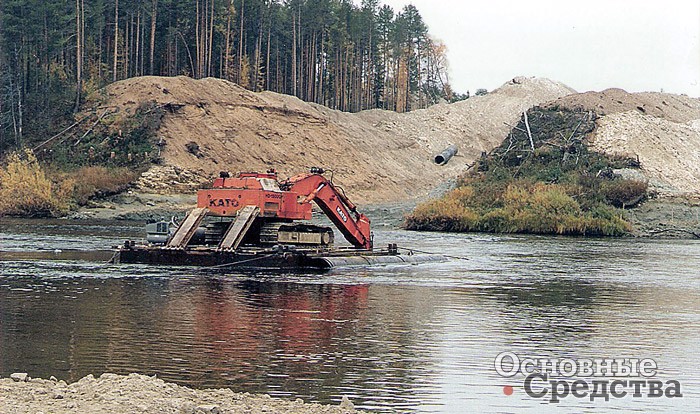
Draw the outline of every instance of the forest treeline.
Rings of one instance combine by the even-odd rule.
[[[363,0],[359,5],[349,0],[3,0],[0,4],[0,153],[27,145],[65,126],[86,96],[111,82],[142,75],[217,77],[233,81],[250,90],[268,90],[287,94],[345,111],[380,108],[402,112],[425,107],[441,100],[451,101],[461,98],[451,90],[448,80],[445,45],[429,36],[427,27],[417,9],[410,4],[398,12],[374,0]]]

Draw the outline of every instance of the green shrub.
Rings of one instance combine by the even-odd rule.
[[[576,200],[569,194],[565,185],[518,180],[502,187],[500,193],[476,191],[472,186],[460,187],[442,198],[419,205],[406,219],[404,224],[406,228],[413,230],[449,231],[454,232],[479,231],[499,233],[525,233],[571,235],[619,236],[630,231],[630,227],[612,207],[600,204],[590,211],[584,211]],[[496,208],[494,199],[499,200]],[[479,185],[485,184],[477,181]]]
[[[96,196],[104,196],[124,191],[138,176],[138,172],[125,168],[83,167],[72,172],[54,172],[48,175],[31,151],[27,150],[22,154],[14,153],[8,157],[6,166],[0,169],[0,216],[4,215],[30,217],[57,217],[67,214],[73,206],[87,204],[88,200]]]
[[[471,188],[462,188],[455,191],[447,197],[427,202],[417,207],[411,215],[406,218],[407,225],[414,229],[455,232],[473,231],[477,229],[478,217],[476,213],[460,202],[460,198],[465,197],[466,193],[470,192]]]

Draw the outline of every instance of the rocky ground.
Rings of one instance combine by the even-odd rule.
[[[88,206],[84,207],[68,216],[69,219],[82,220],[96,219],[107,220],[132,220],[143,221],[169,219],[174,215],[182,215],[196,206],[196,192],[189,192],[178,194],[164,194],[150,193],[132,190],[124,193],[91,202]]]
[[[625,210],[625,217],[635,228],[633,235],[637,237],[678,238],[700,238],[700,198],[674,197],[661,197],[646,200],[635,208]],[[92,204],[89,208],[84,208],[68,218],[80,220],[94,219],[109,220],[114,219],[143,221],[168,219],[174,215],[182,218],[186,212],[192,209],[196,202],[196,197],[192,194],[165,195],[135,192],[131,192],[109,198]],[[371,219],[373,228],[395,229],[401,227],[405,215],[412,212],[419,200],[363,204],[359,208]],[[441,189],[443,192],[449,188],[449,183],[445,183]],[[439,196],[441,191],[435,191],[432,196]],[[317,212],[316,217],[320,217],[323,213]]]
[[[96,201],[67,217],[73,220],[121,220],[148,221],[169,220],[173,215],[183,219],[186,212],[190,211],[196,205],[196,196],[192,194],[171,194],[167,195],[137,192],[131,192]],[[374,228],[399,228],[403,223],[404,215],[410,212],[417,204],[417,200],[368,204],[359,206],[361,211],[371,219]],[[314,214],[317,220],[324,214],[317,210]]]
[[[0,411],[4,414],[37,414],[41,413],[64,414],[82,413],[101,414],[147,414],[151,413],[166,414],[272,413],[313,414],[319,413],[340,414],[357,412],[351,402],[344,396],[340,401],[338,406],[304,403],[300,398],[294,401],[271,398],[267,395],[258,395],[235,393],[229,389],[215,389],[197,390],[166,382],[158,378],[135,374],[124,376],[113,374],[103,374],[97,378],[89,375],[72,384],[56,380],[32,379],[23,374],[13,374],[13,378],[0,379]]]

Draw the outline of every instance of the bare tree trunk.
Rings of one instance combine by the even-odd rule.
[[[306,100],[310,101],[314,100],[315,70],[316,70],[315,62],[316,46],[316,39],[317,33],[314,31],[311,38],[307,54],[308,56],[307,83],[307,87]]]
[[[259,31],[257,40],[256,44],[255,61],[255,90],[260,92],[263,88],[262,81],[263,80],[261,67],[262,63],[262,41],[263,29],[262,22],[259,26]]]
[[[271,27],[272,25],[271,18],[269,23],[268,30],[267,45],[266,62],[266,76],[265,89],[268,90],[270,89],[270,53],[271,31]]]
[[[22,143],[22,93],[20,87],[19,74],[18,76],[19,53],[17,49],[17,45],[15,43],[14,57],[15,55],[15,63],[10,65],[11,69],[9,76],[10,100],[10,107],[16,148],[20,148]],[[15,104],[15,97],[17,101]]]
[[[199,14],[200,18],[198,21],[200,32],[198,35],[198,78],[202,78],[206,76],[205,70],[206,68],[206,59],[207,53],[206,53],[208,22],[208,0],[203,0]]]
[[[141,23],[141,8],[139,4],[137,13],[136,24],[135,55],[135,68],[134,72],[135,76],[140,76],[140,68],[139,70],[140,59]]]
[[[15,104],[15,81],[14,83],[15,72],[14,67],[9,77],[10,97],[10,105],[12,120],[13,128],[13,132],[15,140],[15,146],[20,149],[21,143],[21,135],[20,130],[18,127],[18,123]]]
[[[295,74],[298,83],[297,90],[300,94],[303,90],[303,53],[302,55],[304,40],[302,35],[301,24],[301,4],[299,4],[298,14],[297,19],[297,23],[296,27],[298,32],[297,34],[298,50],[299,56],[298,54],[297,68],[298,72]]]
[[[297,71],[297,49],[296,44],[297,46],[296,25],[296,17],[293,13],[292,20],[292,29],[293,33],[292,52],[292,95],[297,96],[297,79],[296,75]]]
[[[342,56],[342,46],[336,53],[336,61],[335,88],[335,96],[334,109],[342,109],[342,92],[344,88],[342,88],[343,65]]]
[[[426,106],[424,93],[422,85],[423,82],[421,70],[422,70],[421,58],[421,54],[422,50],[420,40],[419,40],[417,44],[417,49],[416,54],[417,52],[417,82],[419,101],[419,108],[425,108]]]
[[[320,59],[319,76],[318,74],[319,81],[317,91],[317,103],[325,105],[324,93],[325,63],[326,65],[325,56],[324,46],[325,34],[325,28],[323,28],[321,34],[321,44]]]
[[[141,49],[139,64],[140,69],[139,71],[139,75],[144,75],[145,73],[144,65],[145,57],[144,59],[145,51],[144,45],[145,31],[145,12],[144,14],[142,23],[140,27],[140,40],[141,38],[140,47],[140,51]]]
[[[2,82],[2,75],[6,76],[5,67],[5,52],[4,48],[6,44],[2,35],[3,31],[3,23],[4,19],[3,15],[2,8],[0,8],[0,82]],[[0,117],[0,145],[3,141],[3,130],[5,129],[3,123],[3,119],[4,118]],[[0,114],[4,113],[4,95],[0,92]]]
[[[78,112],[81,103],[82,85],[82,45],[81,0],[76,0],[76,75],[76,96],[74,112]]]
[[[157,8],[158,0],[152,0],[151,28],[150,37],[149,62],[149,73],[154,76],[154,64],[155,42],[156,36],[157,14]]]
[[[231,62],[231,31],[233,8],[233,0],[229,0],[227,12],[227,25],[225,43],[224,63],[223,76],[226,80],[231,80],[230,68]]]
[[[279,40],[277,40],[276,45],[276,66],[275,87],[275,92],[280,92],[280,57],[279,44]]]
[[[190,50],[190,49],[182,33],[178,32],[178,34],[181,38],[186,49],[188,56],[190,64],[190,67],[193,73],[196,69],[195,70],[194,64]]]
[[[100,41],[96,43],[98,43],[98,55],[97,62],[98,79],[103,79],[103,63],[104,47],[108,46],[101,41]],[[101,27],[99,32],[100,34],[104,33],[105,29],[104,25],[103,27]]]
[[[119,33],[118,28],[119,28],[118,21],[118,12],[119,0],[115,0],[115,11],[114,34],[114,41],[113,64],[113,81],[116,82],[117,80],[118,55],[118,37]]]
[[[196,46],[195,50],[197,63],[196,64],[196,68],[193,68],[193,76],[195,79],[199,78],[200,69],[201,65],[200,61],[201,57],[201,49],[200,51],[201,46],[200,37],[201,37],[200,30],[200,0],[196,0],[196,10],[195,33],[195,46]]]
[[[215,0],[211,0],[211,11],[210,15],[209,36],[209,42],[208,59],[207,76],[212,76],[212,65],[213,43],[214,22],[215,4]]]
[[[127,17],[125,20],[125,26],[124,35],[125,39],[123,51],[123,66],[122,71],[123,73],[122,78],[129,78],[129,67],[131,63],[130,55],[131,51],[131,46],[133,31],[133,14],[127,12]]]
[[[86,29],[85,9],[84,0],[80,0],[81,18],[81,51],[82,49],[81,55],[83,59],[80,66],[84,66],[85,54],[86,46],[85,27]],[[101,60],[98,60],[98,65],[101,65]],[[102,42],[98,42],[101,48]],[[101,49],[100,51],[100,58],[101,56]],[[99,76],[98,79],[102,79]],[[99,31],[102,33],[102,30]]]
[[[239,41],[238,66],[238,73],[237,78],[238,78],[237,82],[240,86],[242,80],[241,78],[242,74],[243,56],[243,46],[244,38],[243,34],[244,22],[244,8],[245,0],[241,0],[240,23]]]

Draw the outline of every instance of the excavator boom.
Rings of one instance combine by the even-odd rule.
[[[372,250],[372,239],[369,218],[358,212],[356,206],[330,181],[320,174],[312,173],[297,175],[281,183],[281,188],[306,196],[299,202],[302,204],[314,201],[329,218],[348,241],[356,247],[368,250]]]

